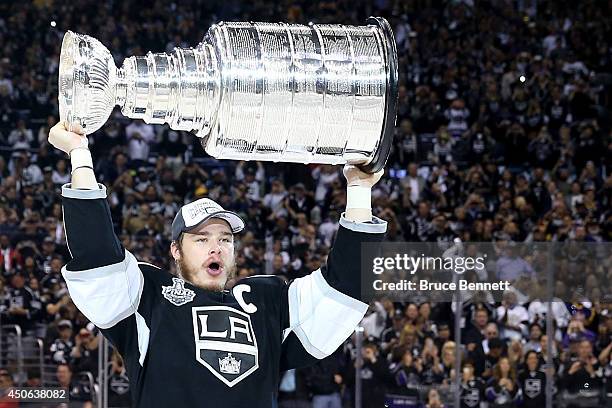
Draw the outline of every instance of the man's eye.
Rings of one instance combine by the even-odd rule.
[[[228,238],[222,238],[221,241],[226,243],[230,243],[232,241]]]
[[[208,240],[205,238],[200,238],[195,241],[197,242],[205,242]]]

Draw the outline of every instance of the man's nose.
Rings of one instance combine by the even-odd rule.
[[[221,254],[222,248],[220,244],[219,243],[215,243],[213,244],[212,244],[209,250],[209,253],[212,254]]]

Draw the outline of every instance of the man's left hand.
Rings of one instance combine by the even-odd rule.
[[[367,187],[372,188],[381,178],[384,173],[384,168],[375,173],[371,174],[363,172],[359,168],[354,165],[346,164],[343,169],[343,173],[347,181],[347,186],[354,186]]]

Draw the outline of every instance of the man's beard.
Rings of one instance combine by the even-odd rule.
[[[226,273],[226,281],[222,283],[220,282],[214,282],[203,285],[196,283],[196,277],[202,272],[197,270],[193,270],[186,264],[184,255],[179,251],[181,255],[180,259],[176,261],[177,273],[179,277],[195,286],[205,290],[217,292],[222,292],[225,288],[226,283],[234,278],[236,273],[236,268],[235,264],[228,265],[225,269]]]

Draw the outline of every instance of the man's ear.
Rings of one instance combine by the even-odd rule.
[[[171,243],[170,250],[171,254],[175,261],[179,261],[181,257],[181,255],[177,244],[176,241],[172,241]]]

